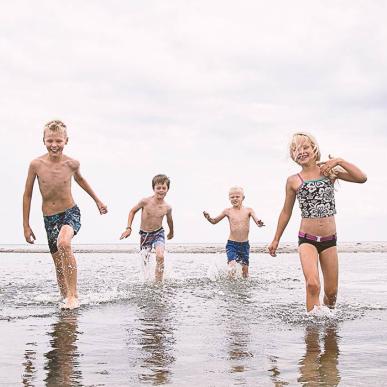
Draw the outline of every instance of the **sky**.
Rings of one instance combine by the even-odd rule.
[[[61,119],[67,124],[69,140],[64,153],[80,161],[82,173],[110,211],[102,217],[91,198],[74,183],[73,195],[82,212],[82,228],[74,243],[138,243],[139,213],[133,224],[134,234],[126,241],[117,240],[125,227],[129,210],[142,198],[152,195],[151,178],[160,172],[171,177],[171,187],[166,199],[172,205],[175,228],[174,243],[224,243],[228,236],[227,220],[212,226],[202,216],[203,209],[215,216],[229,206],[228,189],[238,184],[245,188],[245,205],[253,208],[267,226],[260,229],[251,223],[250,242],[269,244],[273,238],[279,213],[283,205],[286,178],[300,169],[289,157],[288,146],[292,133],[301,130],[311,132],[319,141],[323,160],[330,155],[344,158],[360,167],[369,176],[366,184],[339,183],[336,193],[338,237],[343,241],[386,241],[385,220],[387,216],[387,175],[385,171],[387,143],[387,27],[385,20],[387,1],[298,1],[228,0],[70,1],[15,1],[0,2],[0,114],[2,182],[0,217],[1,244],[24,244],[22,221],[22,198],[28,166],[32,159],[46,152],[41,139],[43,126],[48,120]],[[38,243],[46,243],[39,189],[35,184],[30,221]],[[285,242],[296,241],[301,213],[296,203],[292,218],[281,239]]]

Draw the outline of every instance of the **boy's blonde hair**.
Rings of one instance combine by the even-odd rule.
[[[45,124],[44,129],[44,138],[47,130],[48,131],[49,131],[57,133],[63,133],[66,137],[67,139],[67,128],[65,124],[62,121],[58,120],[52,120]]]
[[[296,159],[298,149],[307,141],[310,141],[312,148],[316,161],[320,161],[321,157],[321,153],[319,147],[319,146],[316,140],[311,134],[304,132],[298,132],[293,135],[291,140],[289,149],[290,153],[290,157],[291,157],[293,161],[297,162]]]
[[[229,191],[229,195],[233,192],[240,192],[244,197],[245,193],[244,195],[244,189],[242,187],[238,186],[234,186],[230,188]]]
[[[154,176],[152,180],[152,189],[154,189],[155,185],[160,184],[164,184],[165,182],[169,190],[170,185],[170,181],[169,177],[168,177],[164,174],[159,174],[155,176]]]

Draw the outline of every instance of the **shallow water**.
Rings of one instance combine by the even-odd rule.
[[[138,254],[95,253],[78,254],[80,309],[74,312],[60,310],[53,265],[48,254],[17,254],[1,253],[0,258],[0,325],[2,341],[0,352],[0,381],[1,385],[50,386],[128,386],[151,385],[186,386],[275,386],[294,385],[357,386],[384,385],[387,372],[387,254],[374,253],[340,254],[340,285],[338,305],[334,315],[311,316],[305,314],[303,277],[296,254],[282,254],[275,258],[262,254],[252,254],[249,280],[227,278],[224,254],[167,254],[166,278],[162,284],[145,281]]]

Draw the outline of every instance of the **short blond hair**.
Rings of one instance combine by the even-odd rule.
[[[234,186],[230,188],[229,191],[229,195],[233,192],[240,192],[244,197],[244,189],[242,187],[238,186]]]
[[[44,127],[44,138],[47,130],[55,133],[63,133],[67,139],[67,128],[65,124],[62,121],[58,120],[52,120],[48,122],[47,122]]]
[[[308,140],[311,144],[312,148],[316,161],[320,161],[321,158],[321,154],[319,146],[316,140],[311,134],[304,132],[296,132],[292,137],[289,148],[290,156],[291,157],[293,161],[297,162],[297,157],[296,159],[297,152],[303,144]]]

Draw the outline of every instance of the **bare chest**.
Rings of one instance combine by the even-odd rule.
[[[37,174],[40,187],[44,189],[48,189],[63,188],[71,185],[71,179],[73,175],[73,172],[69,166],[64,163],[57,165],[43,165],[38,169]]]

